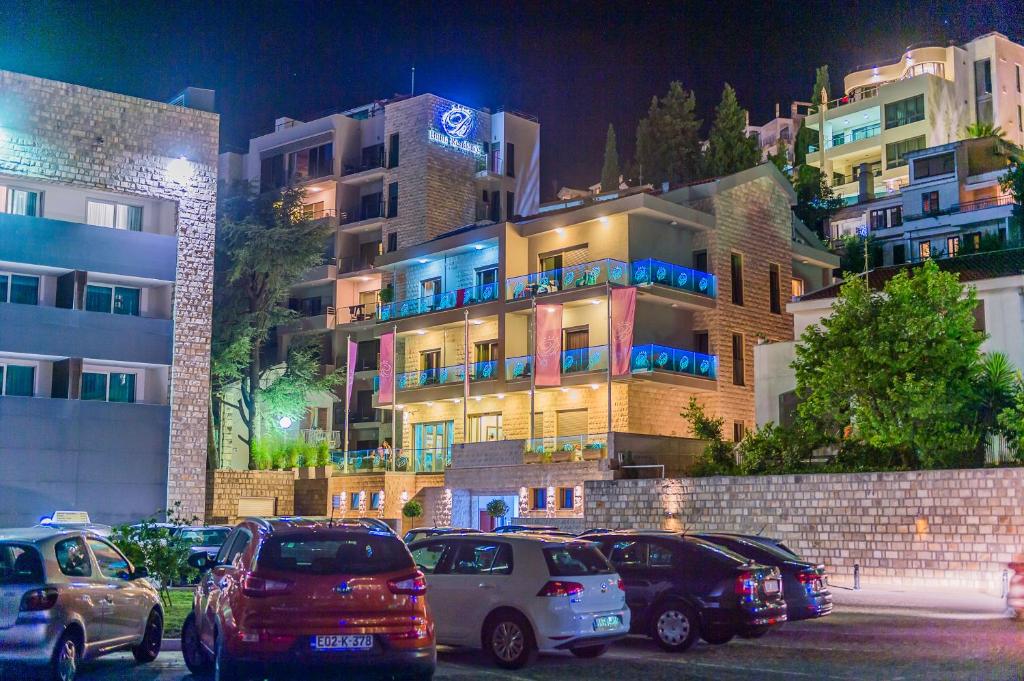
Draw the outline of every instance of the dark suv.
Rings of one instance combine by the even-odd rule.
[[[787,620],[787,606],[783,599],[781,577],[777,568],[756,563],[715,544],[680,534],[663,532],[622,531],[582,537],[598,544],[624,581],[627,603],[631,610],[631,631],[651,636],[665,651],[680,652],[688,649],[699,634],[707,643],[720,644],[728,642],[737,633],[749,631],[756,627],[769,627]]]
[[[755,536],[726,533],[696,533],[691,536],[717,544],[756,562],[779,568],[782,577],[784,598],[786,602],[789,621],[822,617],[832,612],[832,594],[828,589],[824,566],[802,560],[794,553],[781,549],[774,540],[762,540]],[[768,627],[757,627],[740,634],[753,639],[766,633]]]

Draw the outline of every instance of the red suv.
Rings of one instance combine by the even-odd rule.
[[[393,534],[359,523],[289,518],[285,519],[246,519],[234,529],[212,562],[202,553],[188,559],[193,566],[206,571],[196,589],[193,609],[182,628],[182,652],[189,670],[198,675],[213,674],[217,680],[238,679],[282,669],[294,673],[296,666],[347,668],[364,671],[385,672],[407,679],[432,679],[436,663],[434,624],[425,599],[426,583],[404,543]]]

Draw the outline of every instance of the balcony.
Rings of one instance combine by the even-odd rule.
[[[548,463],[589,461],[602,459],[607,457],[607,433],[592,434],[565,435],[527,439],[525,447],[524,463]]]
[[[826,140],[825,145],[826,149],[831,148],[838,147],[865,139],[873,138],[881,134],[881,127],[879,122],[874,124],[834,134],[831,138]],[[818,152],[818,145],[808,145],[808,153]]]
[[[424,297],[382,304],[379,313],[379,321],[392,321],[429,313],[462,308],[482,303],[498,300],[499,288],[497,283],[464,288]]]
[[[629,285],[641,286],[658,285],[711,298],[717,297],[717,283],[715,275],[651,258],[636,260],[628,266],[624,261],[605,259],[506,279],[506,300],[519,300],[550,293],[583,288],[609,283],[622,286]]]
[[[328,431],[316,428],[311,429],[303,429],[299,431],[300,437],[305,444],[316,446],[323,442],[327,442],[330,448],[335,449],[340,446],[341,440],[341,435],[339,431]]]
[[[359,474],[388,472],[443,473],[451,463],[451,448],[420,449],[400,448],[396,450],[373,449],[369,450],[354,450],[346,452],[332,452],[332,460],[338,474]]]
[[[631,350],[630,371],[633,375],[663,372],[679,374],[714,380],[717,376],[718,361],[716,356],[686,350],[682,350],[656,344],[646,344],[642,345],[634,345]]]
[[[585,348],[565,350],[560,353],[560,371],[562,375],[582,373],[593,371],[606,371],[608,367],[608,357],[607,344]],[[533,357],[528,355],[509,358],[505,360],[506,370],[506,380],[513,381],[530,377],[533,370]]]
[[[385,155],[384,144],[363,148],[359,162],[355,164],[344,164],[341,183],[354,185],[365,184],[381,178],[385,172]]]
[[[1002,195],[1004,196],[992,197],[953,205],[948,208],[924,214],[908,215],[904,215],[904,223],[924,219],[970,212],[989,209],[1004,206],[1012,206],[1014,202],[1012,195]]]

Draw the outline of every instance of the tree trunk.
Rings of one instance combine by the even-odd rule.
[[[257,468],[253,455],[253,443],[257,436],[257,430],[259,426],[257,408],[257,397],[260,381],[260,361],[261,343],[257,341],[252,344],[249,366],[247,370],[248,375],[241,383],[241,393],[246,413],[242,414],[242,419],[247,431],[247,444],[249,456],[248,467],[251,471]]]
[[[220,460],[218,443],[216,436],[217,431],[214,416],[217,410],[216,407],[219,403],[218,399],[212,392],[208,401],[208,445],[207,468],[212,471],[217,468]]]

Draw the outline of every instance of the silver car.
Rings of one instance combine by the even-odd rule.
[[[144,568],[135,569],[119,550],[104,538],[89,532],[56,528],[35,527],[23,529],[0,530],[0,667],[25,665],[43,669],[51,680],[72,681],[81,661],[122,650],[130,650],[138,662],[151,662],[160,653],[163,631],[163,613],[158,593],[148,579]]]

